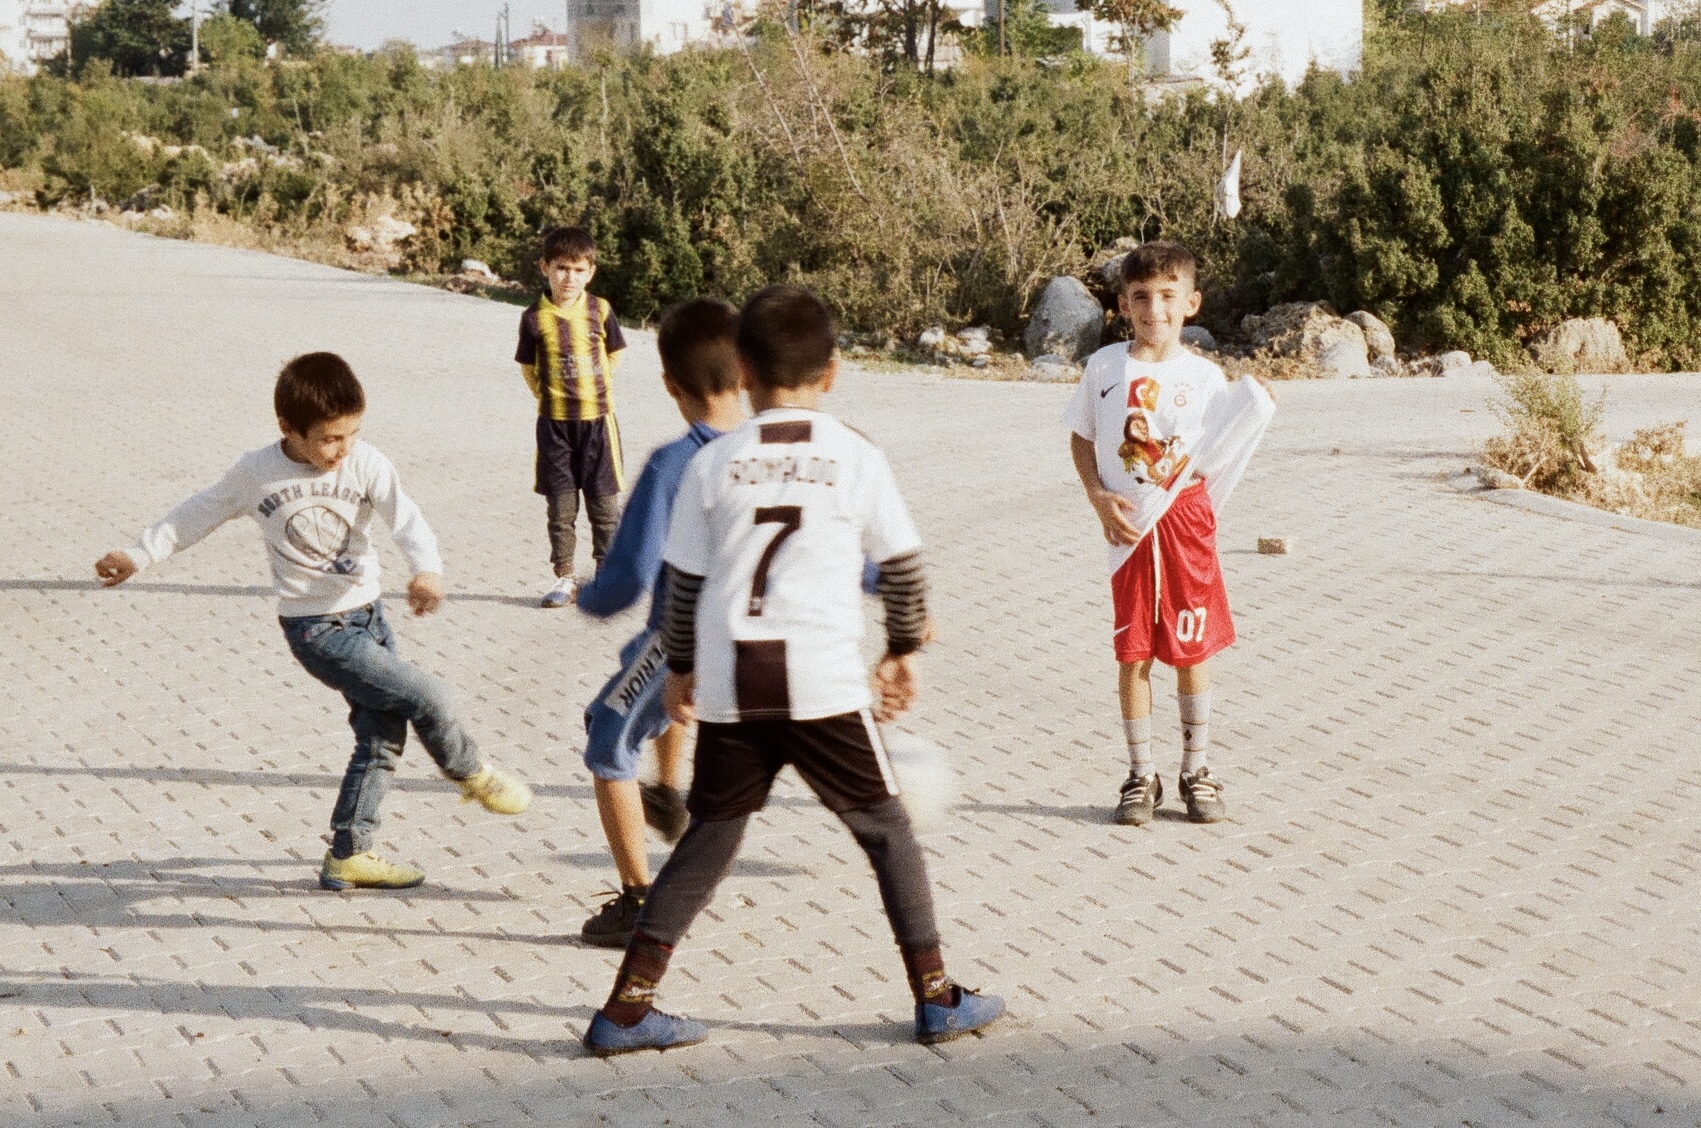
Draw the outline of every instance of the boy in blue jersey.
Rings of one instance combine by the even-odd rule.
[[[577,607],[601,619],[628,609],[649,592],[653,599],[646,626],[620,650],[620,668],[586,710],[587,740],[584,761],[592,773],[598,811],[623,888],[583,925],[582,939],[595,946],[625,948],[651,883],[643,829],[647,821],[670,843],[677,841],[688,823],[682,791],[684,730],[670,723],[661,703],[666,667],[659,636],[662,557],[675,497],[688,464],[701,447],[745,421],[734,335],[738,311],[724,302],[700,298],[675,307],[662,318],[657,337],[664,385],[690,428],[686,434],[652,453],[634,487],[596,577],[578,590]],[[657,745],[660,783],[639,785],[636,778],[642,743],[648,739]]]

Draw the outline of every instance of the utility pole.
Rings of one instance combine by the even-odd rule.
[[[199,46],[199,33],[200,23],[199,0],[192,0],[192,12],[191,16],[192,32],[192,40],[189,72],[192,77],[198,74],[200,69]]]

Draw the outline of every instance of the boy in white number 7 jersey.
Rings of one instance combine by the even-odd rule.
[[[676,497],[664,557],[667,573],[662,630],[670,673],[664,692],[669,714],[679,723],[699,722],[687,830],[649,891],[609,1000],[586,1029],[586,1046],[601,1055],[692,1044],[706,1037],[703,1024],[656,1011],[651,1004],[672,952],[731,866],[750,815],[763,807],[776,773],[789,762],[825,805],[844,822],[870,860],[915,999],[917,1040],[934,1043],[986,1026],[1002,1013],[1002,1001],[957,987],[945,974],[923,856],[907,819],[875,721],[892,719],[912,704],[917,692],[915,657],[927,629],[920,539],[883,456],[870,442],[816,407],[836,378],[833,317],[818,297],[797,286],[774,286],[752,297],[740,314],[735,338],[743,381],[756,417],[704,447],[690,462]],[[874,673],[878,701],[871,695],[859,645],[863,630],[860,581],[865,553],[878,567],[888,646]]]
[[[1190,820],[1209,824],[1226,816],[1222,785],[1206,765],[1212,688],[1206,661],[1236,639],[1215,546],[1216,514],[1244,470],[1275,409],[1267,393],[1251,378],[1230,384],[1218,366],[1183,347],[1181,328],[1200,308],[1195,257],[1178,243],[1153,242],[1133,250],[1123,260],[1120,308],[1133,330],[1134,340],[1105,347],[1091,356],[1067,412],[1073,462],[1111,548],[1115,654],[1119,664],[1119,695],[1130,766],[1115,813],[1117,823],[1142,826],[1153,818],[1164,792],[1152,760],[1152,661],[1175,667],[1184,743],[1179,788]]]

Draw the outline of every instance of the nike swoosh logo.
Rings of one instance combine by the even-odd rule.
[[[1118,386],[1114,385],[1105,389],[1104,389],[1099,393],[1101,399],[1105,398],[1110,392],[1115,391]]]

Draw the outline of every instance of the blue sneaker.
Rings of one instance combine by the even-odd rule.
[[[604,1057],[647,1049],[663,1050],[700,1043],[707,1039],[707,1029],[703,1023],[652,1009],[641,1021],[631,1027],[622,1027],[606,1018],[600,1011],[594,1016],[583,1039],[584,1044],[595,1056]]]
[[[916,1041],[926,1046],[950,1040],[988,1026],[1004,1013],[1004,1002],[1000,997],[980,994],[958,986],[959,1001],[956,1007],[947,1007],[925,1002],[916,1005]]]

